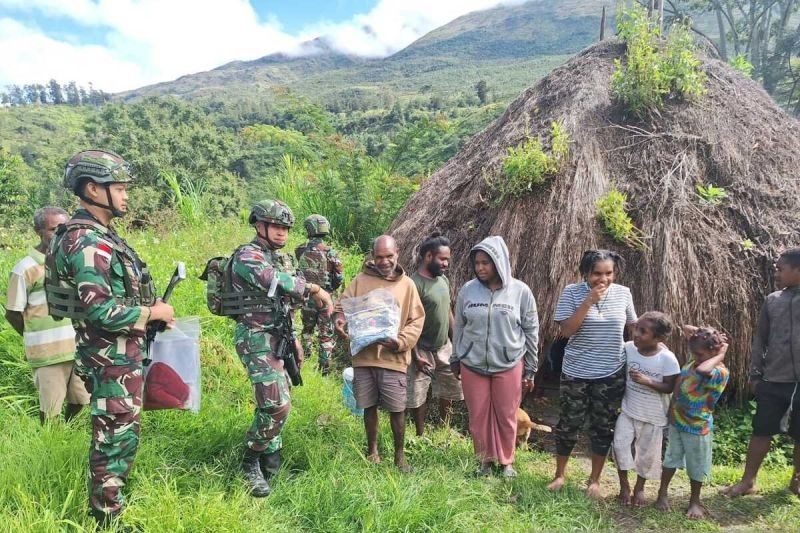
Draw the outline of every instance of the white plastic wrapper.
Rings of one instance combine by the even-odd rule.
[[[144,408],[148,410],[165,409],[181,409],[198,412],[200,408],[200,325],[198,317],[177,318],[174,328],[158,333],[153,341],[150,352],[151,364],[145,368]]]
[[[385,289],[376,289],[360,297],[343,298],[340,303],[347,322],[351,355],[355,356],[365,348],[370,345],[383,340],[396,339],[399,332],[400,314],[400,308],[392,293]]]

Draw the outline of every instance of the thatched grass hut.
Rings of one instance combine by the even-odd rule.
[[[551,342],[558,331],[551,317],[563,286],[578,279],[577,264],[583,251],[594,246],[618,250],[627,262],[620,282],[632,288],[637,311],[664,310],[679,323],[710,324],[725,330],[733,340],[727,362],[733,373],[732,388],[741,391],[746,382],[751,334],[763,297],[772,290],[772,262],[782,247],[800,245],[800,123],[783,112],[759,86],[718,60],[703,58],[703,68],[708,77],[706,95],[694,102],[670,102],[656,118],[641,123],[629,118],[612,98],[610,88],[615,59],[624,56],[625,45],[613,39],[590,47],[519,96],[497,120],[475,137],[447,164],[425,181],[399,214],[390,229],[401,245],[405,265],[413,265],[413,248],[433,228],[443,229],[453,241],[452,283],[456,289],[471,277],[467,250],[488,234],[503,235],[509,245],[515,275],[530,285],[539,303],[543,346]],[[554,176],[521,197],[499,201],[488,181],[502,177],[502,163],[508,148],[519,145],[528,135],[540,135],[546,144],[552,121],[562,120],[572,139],[568,163]],[[598,220],[596,201],[614,186],[629,196],[629,211],[647,246],[643,249],[610,240]],[[697,182],[724,187],[728,195],[717,205],[704,204],[695,191]],[[684,342],[671,338],[671,347],[685,359]]]

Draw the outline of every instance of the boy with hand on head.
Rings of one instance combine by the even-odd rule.
[[[768,295],[763,306],[752,340],[750,378],[752,391],[755,395],[757,407],[753,422],[753,431],[749,444],[743,476],[739,482],[721,491],[724,496],[735,497],[756,492],[755,482],[760,467],[771,446],[772,437],[779,433],[787,433],[794,439],[794,469],[789,488],[795,495],[800,495],[800,397],[797,393],[800,383],[800,248],[793,248],[782,253],[775,266],[775,283],[778,290]]]
[[[619,501],[623,504],[645,505],[644,486],[647,479],[659,479],[661,472],[661,461],[663,429],[666,425],[670,398],[677,378],[681,370],[677,358],[664,344],[672,330],[672,324],[668,316],[661,312],[651,311],[642,315],[634,325],[633,340],[625,343],[624,347],[628,377],[620,414],[615,426],[613,448],[620,481]],[[636,483],[632,494],[628,478],[628,470],[635,470],[637,474]]]
[[[685,468],[690,479],[691,492],[689,506],[686,516],[691,519],[700,519],[706,517],[706,510],[699,499],[702,486],[710,473],[712,461],[713,410],[729,379],[729,370],[722,364],[729,346],[725,334],[709,327],[698,328],[687,324],[683,329],[689,340],[689,348],[693,359],[683,366],[676,383],[671,407],[668,443],[663,463],[661,482],[655,507],[663,511],[669,511],[668,488],[677,468]]]

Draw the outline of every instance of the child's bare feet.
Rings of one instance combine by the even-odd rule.
[[[634,490],[633,495],[632,501],[632,505],[636,507],[644,507],[646,504],[646,502],[644,490]]]
[[[670,512],[670,507],[668,497],[659,495],[658,499],[654,503],[654,507],[659,510],[665,512]]]
[[[603,497],[602,492],[599,481],[595,481],[593,482],[589,482],[587,488],[586,493],[589,498],[595,500],[601,500]]]
[[[378,452],[372,452],[367,455],[367,460],[372,463],[375,464],[380,464],[381,462],[381,458]]]
[[[563,477],[557,477],[549,484],[548,484],[546,488],[551,491],[556,491],[561,490],[565,483],[565,478]]]
[[[720,494],[727,497],[733,498],[744,495],[753,494],[756,490],[754,482],[741,481],[735,484],[724,488],[720,490]]]
[[[631,504],[631,493],[630,488],[621,487],[619,492],[618,499],[621,505],[627,506]]]
[[[689,507],[686,514],[687,518],[692,519],[702,519],[707,517],[707,511],[701,503],[690,503]]]

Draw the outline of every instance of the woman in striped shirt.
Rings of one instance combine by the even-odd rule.
[[[625,388],[624,332],[626,325],[631,325],[637,319],[629,288],[613,283],[619,273],[621,257],[614,252],[606,250],[590,250],[583,253],[579,268],[584,281],[566,286],[560,297],[554,318],[560,327],[560,335],[570,338],[565,350],[560,390],[560,419],[555,431],[557,452],[555,479],[547,486],[551,490],[558,490],[564,485],[566,465],[577,440],[577,435],[588,416],[592,461],[591,473],[586,494],[593,498],[602,498],[599,479],[613,439],[613,432]]]

